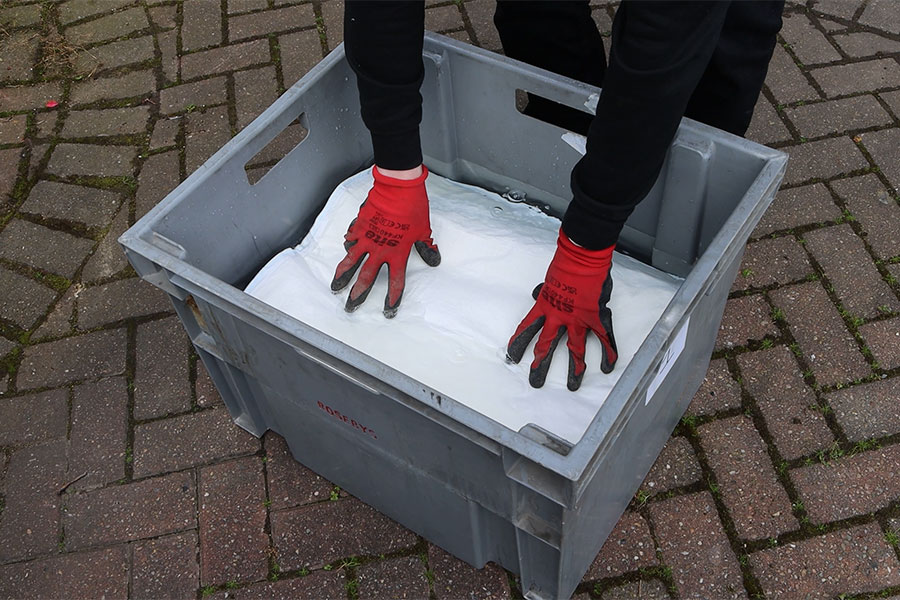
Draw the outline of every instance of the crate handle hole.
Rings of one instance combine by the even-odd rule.
[[[244,168],[250,185],[254,185],[260,180],[292,150],[306,139],[309,129],[306,113],[302,113],[246,163]]]
[[[566,105],[522,89],[515,89],[515,107],[520,114],[561,128],[582,135],[587,135],[589,125],[593,117],[592,113]]]

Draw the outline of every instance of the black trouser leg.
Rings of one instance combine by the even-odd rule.
[[[685,116],[742,136],[749,126],[776,42],[776,34],[781,29],[784,0],[758,0],[753,2],[734,2],[729,8],[716,48],[706,69],[689,102]]]
[[[498,0],[494,19],[506,56],[596,86],[602,85],[606,67],[606,58],[602,39],[592,18],[588,0],[567,1],[541,0]],[[579,133],[586,134],[592,117],[584,112],[529,94],[526,114]]]

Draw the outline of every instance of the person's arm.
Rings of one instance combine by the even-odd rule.
[[[356,278],[346,301],[345,310],[352,313],[365,301],[383,265],[388,267],[389,282],[383,312],[389,319],[396,314],[404,291],[407,262],[413,247],[428,266],[437,266],[440,262],[440,254],[432,239],[425,182],[428,172],[423,165],[419,129],[422,113],[422,98],[419,90],[424,76],[422,53],[424,30],[424,2],[379,2],[348,0],[345,6],[345,46],[347,59],[356,76],[363,120],[370,132],[374,151],[373,186],[345,236],[346,256],[337,266],[330,288],[337,293],[344,289]]]

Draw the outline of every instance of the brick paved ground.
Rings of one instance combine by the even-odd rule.
[[[114,242],[117,236],[341,41],[341,6],[337,1],[259,0],[31,0],[0,3],[0,493],[0,597],[89,597],[496,598],[521,597],[515,577],[495,567],[475,571],[293,462],[282,439],[270,433],[259,441],[233,425],[163,295],[137,280]],[[785,185],[749,243],[706,381],[641,490],[578,589],[578,598],[900,598],[900,285],[900,11],[894,0],[814,0],[791,4],[749,137],[791,153]],[[499,47],[488,0],[429,3],[427,27],[493,50]],[[599,4],[593,12],[602,29],[609,31],[613,7]]]

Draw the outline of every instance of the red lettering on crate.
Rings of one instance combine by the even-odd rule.
[[[352,419],[320,401],[317,401],[317,406],[331,416],[343,422],[364,434],[371,436],[374,440],[378,438],[374,430],[364,426],[354,419]]]

